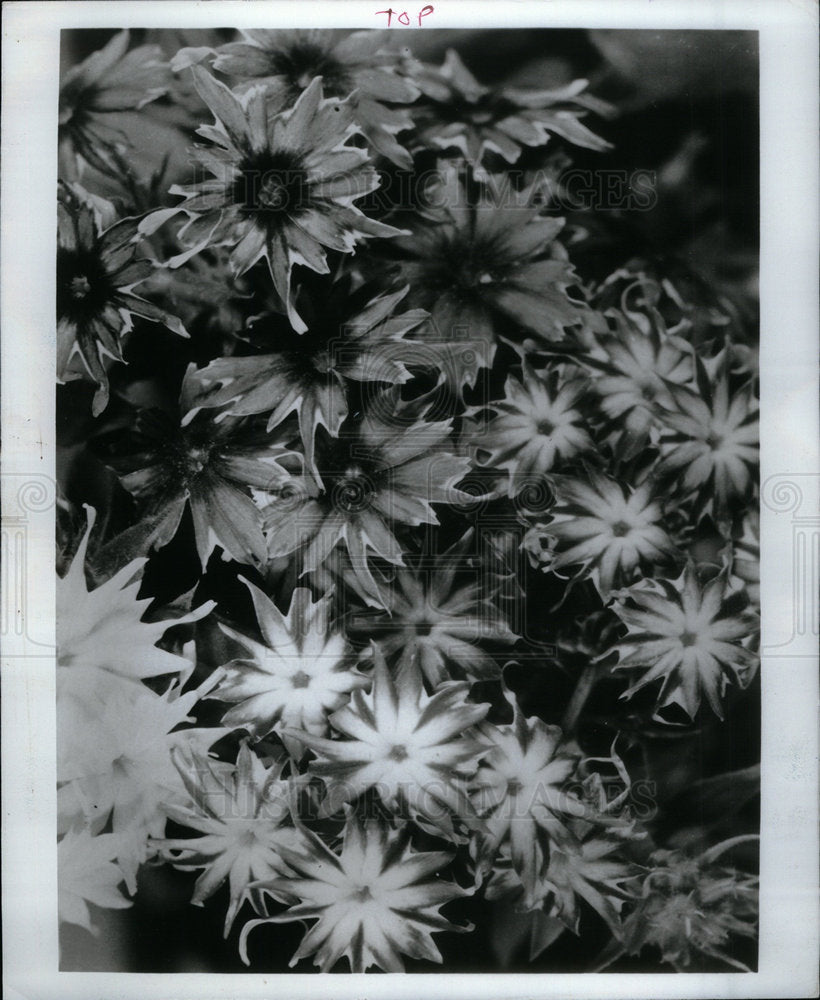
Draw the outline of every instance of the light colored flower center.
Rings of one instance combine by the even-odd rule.
[[[282,178],[277,173],[264,178],[258,192],[258,204],[263,207],[279,209],[285,206],[289,199],[288,189]]]

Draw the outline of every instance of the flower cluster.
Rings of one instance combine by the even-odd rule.
[[[685,308],[672,316],[651,270],[625,249],[615,269],[586,268],[595,244],[590,228],[559,212],[543,182],[557,156],[606,156],[611,144],[595,131],[612,108],[570,77],[546,89],[481,82],[454,49],[437,61],[400,48],[386,31],[214,31],[174,53],[120,34],[67,73],[61,86],[56,325],[63,560],[57,582],[58,768],[60,920],[91,930],[105,925],[104,909],[129,908],[145,865],[215,913],[228,946],[248,964],[291,964],[311,959],[321,971],[426,969],[451,959],[451,935],[515,910],[534,959],[563,934],[610,942],[610,954],[687,969],[717,958],[745,968],[730,947],[754,935],[754,876],[718,864],[714,846],[688,857],[664,821],[662,742],[708,731],[716,744],[724,721],[753,708],[758,611],[757,416],[753,336],[728,323],[706,343],[696,342]],[[180,137],[169,176],[142,170],[132,119],[170,107]],[[408,199],[387,190],[400,173],[414,182]]]

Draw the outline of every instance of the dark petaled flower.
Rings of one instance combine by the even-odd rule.
[[[460,355],[459,385],[474,383],[479,368],[492,364],[497,336],[515,341],[520,331],[546,341],[563,339],[566,327],[582,322],[587,306],[571,298],[568,291],[578,280],[563,246],[556,240],[565,220],[543,216],[539,204],[534,204],[532,188],[517,192],[500,178],[491,178],[492,183],[477,193],[469,189],[453,166],[443,166],[432,191],[444,217],[437,225],[421,219],[411,225],[411,235],[396,238],[385,251],[398,262],[399,279],[410,284],[409,304],[430,311],[433,330],[443,341],[453,340]]]
[[[506,469],[509,475],[508,493],[513,496],[532,484],[534,480],[564,461],[593,448],[593,443],[585,426],[580,406],[587,384],[564,366],[555,367],[544,377],[540,377],[525,359],[522,363],[522,380],[508,375],[503,400],[489,404],[495,415],[484,431],[471,436],[470,442],[481,464]]]
[[[631,589],[614,609],[630,630],[620,645],[621,657],[616,669],[643,669],[643,675],[623,696],[628,697],[648,684],[663,680],[658,700],[659,708],[676,703],[693,719],[704,695],[717,717],[723,718],[721,699],[726,686],[732,680],[744,688],[753,680],[758,660],[756,653],[748,647],[757,634],[757,616],[746,607],[744,594],[728,591],[724,572],[702,587],[692,566],[688,565],[680,579],[674,582],[645,580]]]
[[[279,337],[275,353],[219,358],[191,377],[192,407],[227,407],[222,414],[238,416],[269,412],[268,429],[272,429],[295,411],[308,464],[312,466],[316,427],[322,426],[335,437],[348,412],[344,381],[402,383],[410,377],[401,360],[403,335],[427,318],[420,309],[396,315],[392,314],[408,289],[371,298],[360,305],[361,296],[351,295],[348,282],[343,281],[332,287],[323,301],[305,295],[305,306],[298,305],[309,327],[305,334]]]
[[[315,920],[289,965],[315,953],[315,964],[324,972],[331,972],[340,959],[347,956],[352,972],[360,974],[373,965],[387,972],[404,972],[401,955],[441,963],[442,959],[431,935],[438,931],[465,931],[472,927],[454,925],[439,913],[440,906],[453,899],[471,895],[471,891],[436,877],[452,860],[453,855],[442,852],[413,852],[406,831],[391,831],[372,821],[363,823],[351,816],[345,827],[340,853],[332,852],[316,834],[306,831],[300,850],[282,850],[296,877],[276,879],[260,887],[293,898],[294,904],[281,915],[250,921],[243,929],[240,941],[240,954],[247,965],[247,935],[260,924]]]
[[[469,469],[469,460],[449,451],[450,421],[428,422],[421,415],[413,419],[402,412],[398,395],[390,390],[373,397],[365,415],[349,419],[342,427],[338,439],[318,434],[316,467],[321,470],[321,478],[306,467],[285,479],[264,510],[271,557],[288,555],[303,546],[303,572],[319,568],[338,544],[344,544],[350,556],[352,571],[367,594],[381,607],[380,590],[367,563],[372,553],[396,565],[403,565],[402,548],[394,534],[396,525],[438,524],[433,503],[457,503],[470,498],[454,487]]]
[[[358,633],[376,640],[387,658],[398,657],[398,662],[420,670],[430,685],[434,688],[455,676],[464,676],[471,679],[484,679],[501,675],[499,665],[485,647],[488,641],[509,647],[516,638],[479,584],[474,582],[459,586],[455,582],[457,565],[445,555],[437,560],[437,566],[423,571],[398,570],[389,593],[386,612],[364,613],[356,616],[353,626]]]
[[[416,112],[416,146],[434,147],[444,151],[457,148],[474,167],[480,170],[486,153],[492,151],[511,164],[517,161],[523,147],[543,146],[555,135],[575,145],[599,151],[610,148],[610,144],[590,131],[580,120],[590,110],[603,114],[611,113],[609,106],[585,93],[587,80],[577,80],[557,90],[524,90],[508,87],[495,90],[480,84],[464,64],[456,52],[450,49],[441,68],[415,64],[413,76],[423,95]]]
[[[126,137],[118,126],[118,113],[136,111],[167,93],[172,80],[168,63],[163,61],[161,49],[155,45],[142,46],[127,52],[130,33],[126,30],[118,33],[100,50],[69,70],[61,81],[59,103],[59,147],[61,171],[67,180],[78,176],[77,156],[98,170],[117,176],[118,167],[115,154],[118,148],[127,145]]]
[[[316,753],[318,759],[310,764],[310,771],[322,777],[327,786],[324,810],[330,815],[371,788],[391,810],[406,808],[414,819],[446,837],[454,838],[453,818],[472,824],[476,818],[466,791],[466,783],[485,747],[472,734],[472,727],[486,715],[489,705],[467,702],[468,684],[454,681],[430,697],[424,692],[419,671],[403,667],[393,677],[377,647],[373,649],[375,663],[372,691],[354,690],[349,703],[329,717],[332,729],[346,738],[330,739],[295,730],[288,732]]]
[[[93,207],[81,199],[76,191],[61,184],[58,206],[57,295],[57,378],[62,382],[81,376],[70,368],[73,356],[78,353],[85,368],[98,386],[92,405],[93,416],[99,415],[106,407],[110,395],[104,357],[122,361],[122,336],[132,329],[134,315],[162,324],[183,338],[189,336],[179,319],[133,293],[133,288],[154,272],[155,266],[150,260],[137,258],[139,220],[130,218],[121,220],[103,230]]]
[[[249,495],[249,489],[272,490],[286,475],[276,463],[285,450],[272,444],[252,442],[243,421],[229,420],[218,424],[202,417],[183,428],[161,410],[141,410],[116,453],[105,460],[119,475],[123,486],[142,503],[142,521],[140,527],[145,533],[144,546],[165,544],[175,535],[186,506],[190,506],[198,552],[203,568],[216,544],[220,544],[227,554],[240,562],[262,565],[267,559],[261,512]],[[186,387],[183,383],[181,411],[188,411]]]
[[[663,503],[654,493],[653,484],[647,480],[633,489],[590,469],[586,481],[568,476],[554,479],[559,504],[550,511],[552,520],[542,531],[555,540],[556,550],[549,560],[549,568],[556,572],[577,566],[582,574],[590,576],[604,599],[608,598],[613,588],[630,579],[642,568],[669,563],[678,552],[663,525]]]
[[[755,839],[750,837],[737,837],[714,846],[695,859],[677,851],[658,851],[653,856],[654,865],[643,881],[637,906],[624,922],[625,951],[637,955],[647,943],[660,948],[663,960],[681,971],[695,971],[704,958],[712,958],[745,972],[752,971],[730,953],[733,936],[755,938],[758,918],[758,877],[718,863],[720,855],[741,841]]]
[[[662,419],[665,430],[661,437],[662,460],[658,470],[675,474],[687,493],[697,492],[713,504],[717,512],[724,512],[730,503],[746,496],[752,486],[758,463],[759,439],[758,412],[749,382],[733,393],[730,389],[728,367],[731,352],[727,349],[710,362],[711,377],[701,361],[697,362],[698,392],[683,386],[669,386],[673,405],[663,410]]]
[[[329,273],[325,248],[352,254],[359,239],[366,236],[394,236],[400,231],[366,217],[352,202],[378,187],[379,180],[365,150],[345,145],[355,130],[350,102],[323,99],[321,80],[315,78],[289,111],[283,100],[272,100],[272,88],[259,85],[240,98],[202,69],[192,67],[197,89],[217,119],[216,126],[203,126],[197,131],[214,145],[194,148],[195,158],[215,177],[187,188],[172,188],[172,192],[187,197],[180,209],[192,217],[178,235],[188,250],[171,261],[173,267],[208,246],[234,246],[230,262],[236,277],[248,271],[262,256],[267,260],[275,288],[297,333],[307,328],[292,305],[290,282],[294,262],[320,273]],[[169,218],[168,210],[156,214],[157,225]]]
[[[281,30],[258,29],[243,31],[244,40],[223,45],[215,49],[182,49],[172,63],[175,70],[214,55],[213,68],[239,81],[261,81],[272,84],[285,94],[288,104],[293,104],[315,77],[321,77],[325,94],[329,97],[342,99],[351,96],[357,122],[373,149],[406,170],[412,168],[412,157],[396,140],[395,135],[412,127],[412,120],[407,109],[391,107],[413,101],[420,92],[411,80],[398,74],[401,53],[389,47],[390,34],[386,31],[362,31],[345,34],[338,31],[315,29]]]

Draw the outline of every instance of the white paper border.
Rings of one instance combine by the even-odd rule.
[[[820,546],[817,363],[818,306],[817,7],[811,2],[634,1],[437,2],[424,27],[577,27],[751,29],[760,31],[761,127],[761,305],[763,728],[760,961],[757,974],[411,975],[263,975],[57,973],[55,752],[54,627],[53,510],[37,491],[55,480],[54,343],[54,258],[59,30],[64,27],[133,27],[286,26],[379,27],[386,2],[126,2],[16,2],[3,6],[1,221],[0,230],[2,361],[3,602],[9,616],[2,637],[2,821],[4,990],[9,1000],[124,1000],[128,998],[307,997],[430,998],[543,998],[804,997],[818,994],[818,702],[816,581]],[[19,488],[27,482],[34,491],[19,515]]]

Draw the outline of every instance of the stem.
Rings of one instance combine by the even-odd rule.
[[[561,726],[565,734],[574,731],[579,717],[588,698],[593,688],[602,675],[601,665],[593,663],[584,668],[579,678],[563,717]]]

